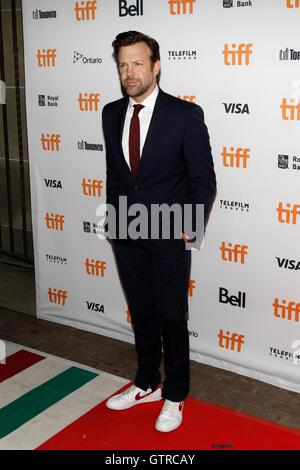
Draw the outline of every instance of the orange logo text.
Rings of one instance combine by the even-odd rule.
[[[60,134],[46,134],[42,133],[41,138],[42,149],[46,151],[56,151],[58,152],[60,150],[61,136]]]
[[[300,0],[286,0],[286,4],[287,8],[300,8]]]
[[[50,214],[47,212],[45,216],[46,225],[47,229],[63,231],[65,219],[64,220],[64,215],[50,213],[52,214]]]
[[[86,196],[100,197],[101,195],[101,191],[103,188],[103,181],[94,179],[94,180],[83,178],[82,181],[83,194]]]
[[[168,0],[168,2],[170,6],[170,11],[171,15],[173,15],[188,14],[186,13],[193,14],[194,12],[193,8],[196,1],[196,0]]]
[[[95,276],[100,277],[98,276],[104,277],[104,272],[106,268],[106,263],[107,262],[98,260],[90,259],[86,258],[85,264],[86,272],[89,275]]]
[[[224,61],[225,65],[234,65],[232,66],[239,65],[237,66],[245,65],[249,65],[250,61],[250,56],[253,52],[251,49],[254,45],[251,43],[246,44],[242,43],[237,46],[236,44],[232,44],[231,49],[229,48],[229,44],[225,44],[224,51],[223,49]]]
[[[237,333],[231,333],[227,330],[225,335],[223,331],[221,328],[218,335],[219,341],[219,347],[222,348],[229,349],[233,351],[236,350],[237,352],[241,352],[241,349],[243,343],[244,345],[245,336]]]
[[[297,223],[297,218],[300,214],[300,204],[294,204],[293,207],[290,203],[286,203],[286,207],[284,208],[282,202],[279,202],[277,207],[276,210],[278,214],[278,220],[280,223],[295,224]]]
[[[48,290],[48,296],[50,303],[53,303],[59,305],[65,305],[65,303],[67,299],[68,294],[67,291],[59,289],[57,290],[55,287],[54,289],[50,288]]]
[[[247,148],[237,147],[235,153],[234,151],[234,147],[230,147],[228,152],[227,147],[223,147],[223,151],[222,151],[221,155],[223,158],[223,165],[226,167],[230,167],[243,168],[243,169],[247,168],[247,164],[248,160],[250,157],[249,153],[251,149]]]
[[[97,9],[97,1],[76,1],[74,10],[75,12],[75,17],[77,21],[82,21],[95,20],[95,13]]]
[[[221,256],[222,260],[231,262],[244,264],[246,255],[248,254],[247,247],[249,246],[245,245],[235,244],[232,248],[232,243],[227,243],[226,247],[226,242],[222,242],[220,249],[221,253]]]
[[[275,298],[274,301],[273,305],[274,309],[274,315],[275,317],[289,320],[293,320],[297,322],[299,322],[300,307],[300,303],[294,302],[295,301],[290,301],[287,303],[286,299],[283,299],[280,303],[278,298]]]
[[[99,111],[100,93],[80,93],[78,98],[79,106],[80,111]]]
[[[290,99],[290,104],[287,103],[287,99],[283,97],[281,106],[280,107],[282,111],[282,119],[285,120],[300,120],[300,100],[298,103],[298,100],[293,98]]]
[[[194,103],[196,102],[196,96],[194,95],[177,95],[178,98],[184,100],[184,101],[188,101]]]
[[[38,67],[54,67],[55,65],[55,60],[57,56],[57,50],[55,49],[38,49],[36,56],[37,57]]]

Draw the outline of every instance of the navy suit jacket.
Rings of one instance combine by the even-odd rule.
[[[122,133],[129,99],[126,97],[110,103],[104,107],[102,115],[103,129],[106,148],[107,176],[106,188],[107,196],[107,203],[112,204],[118,213],[118,198],[122,195],[127,196],[128,206],[135,203],[143,203],[149,208],[151,204],[159,204],[166,203],[170,205],[177,203],[181,205],[191,203],[195,209],[195,204],[204,204],[206,219],[209,212],[216,190],[216,182],[213,162],[207,128],[204,122],[203,110],[196,104],[179,99],[164,92],[160,89],[156,102],[143,149],[137,176],[134,177],[125,159],[122,147]],[[196,213],[193,209],[193,231],[195,228],[195,219]]]

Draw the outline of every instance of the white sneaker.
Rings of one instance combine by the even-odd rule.
[[[176,429],[181,425],[182,421],[182,417],[184,402],[173,402],[166,399],[162,409],[156,421],[155,427],[157,431],[164,432],[168,432],[172,431]]]
[[[124,410],[132,407],[136,405],[151,402],[157,401],[161,400],[161,388],[159,385],[154,391],[150,388],[146,391],[145,391],[138,387],[133,384],[133,385],[121,393],[112,397],[107,400],[106,405],[109,409],[116,410]]]

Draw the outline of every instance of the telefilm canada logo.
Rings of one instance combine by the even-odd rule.
[[[59,101],[59,95],[53,96],[46,94],[39,94],[38,97],[38,105],[42,107],[58,107]]]
[[[53,264],[67,265],[68,264],[67,259],[66,257],[61,256],[47,253],[45,256],[45,260],[50,263]]]
[[[53,10],[52,11],[48,10],[41,10],[37,9],[32,12],[33,18],[34,20],[45,19],[53,19],[57,18],[57,12]]]
[[[280,349],[280,348],[273,347],[269,347],[269,356],[279,359],[283,359],[287,361],[290,361],[296,365],[300,365],[300,354],[299,345],[300,347],[299,341],[295,341],[292,345],[292,347],[296,349],[295,352]]]
[[[171,60],[180,60],[189,61],[196,60],[197,58],[197,50],[193,50],[192,49],[188,50],[168,50],[168,59]]]
[[[224,8],[241,7],[252,7],[253,5],[253,0],[243,1],[225,0],[223,0],[223,6]]]
[[[76,51],[74,51],[73,54],[73,64],[80,62],[84,64],[84,65],[89,64],[102,64],[102,58],[100,57],[90,57],[85,55],[80,52]]]
[[[245,212],[249,212],[250,210],[250,204],[246,202],[237,201],[231,200],[220,200],[220,208],[222,209],[238,212],[236,211]]]

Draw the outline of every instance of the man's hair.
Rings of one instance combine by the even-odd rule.
[[[157,41],[149,36],[137,31],[129,31],[123,32],[118,34],[114,40],[112,44],[114,51],[113,57],[118,64],[118,55],[120,47],[132,45],[137,43],[142,42],[146,43],[149,48],[151,52],[150,58],[153,64],[158,60],[160,60],[160,56],[159,45]]]

